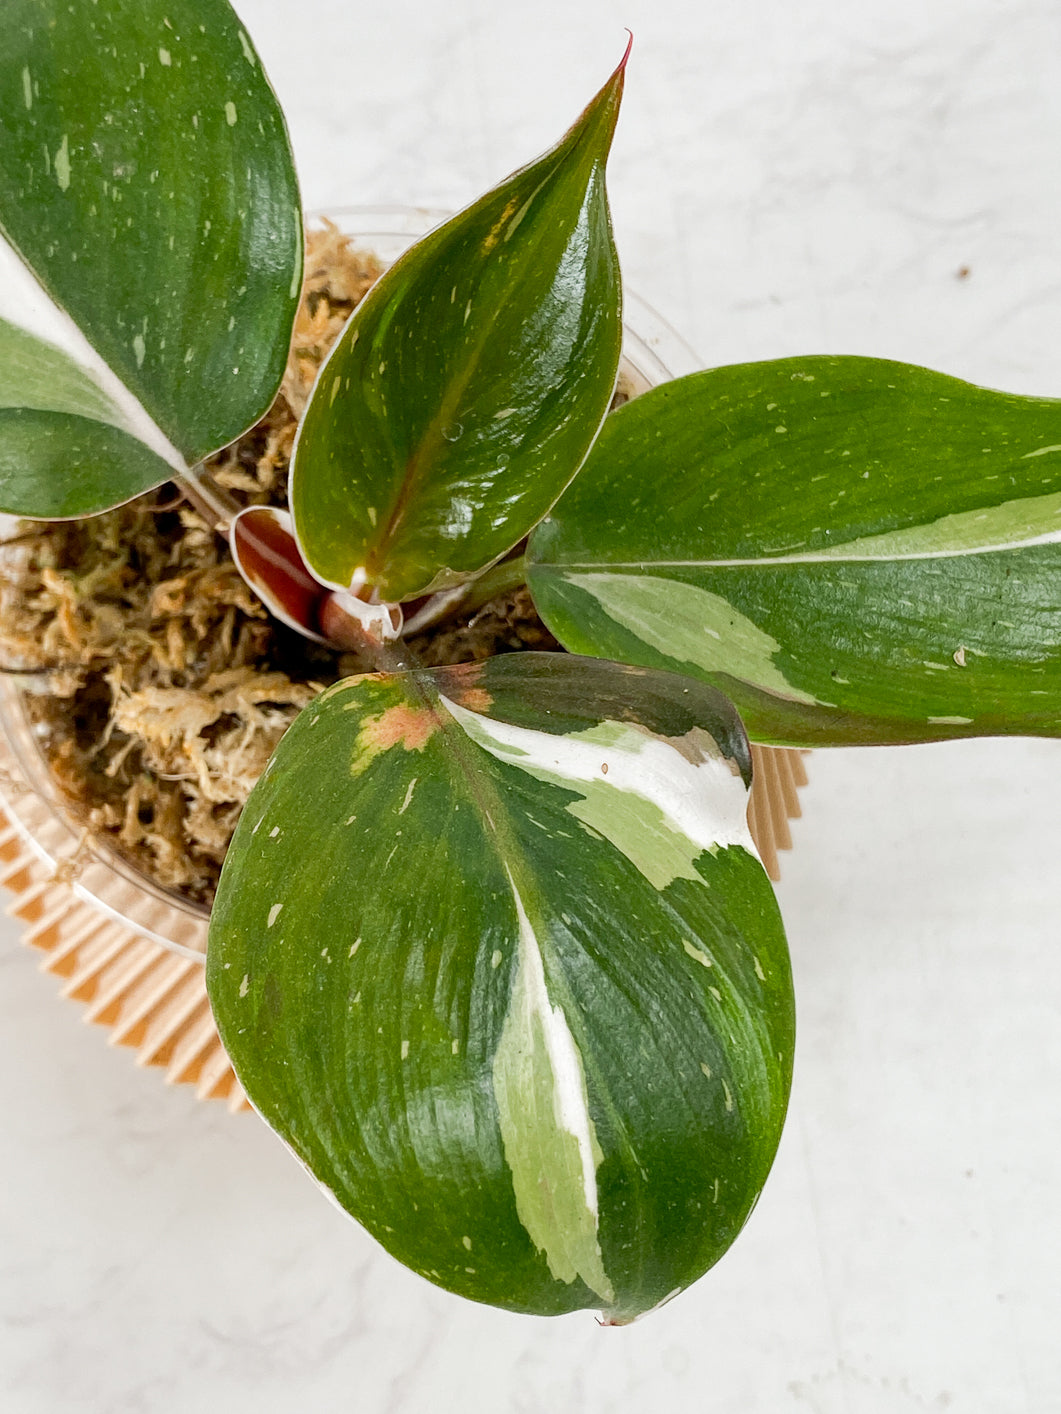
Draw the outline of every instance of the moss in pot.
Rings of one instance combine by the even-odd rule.
[[[208,908],[239,811],[279,738],[295,716],[323,688],[368,666],[355,652],[339,653],[312,642],[270,615],[239,573],[226,540],[169,482],[143,498],[88,520],[30,524],[0,550],[0,661],[29,670],[25,709],[56,782],[93,839],[109,843],[162,889]],[[319,366],[352,310],[384,268],[367,233],[352,239],[341,226],[324,219],[309,223],[303,291],[285,376],[272,408],[249,432],[204,464],[212,479],[239,504],[286,507],[288,463],[295,430]],[[433,665],[478,659],[519,648],[557,649],[522,586],[480,604],[491,585],[482,579],[450,616],[415,635],[408,644],[418,661]],[[343,224],[367,232],[375,225],[410,224],[415,212],[353,213]]]
[[[726,1251],[753,1207],[774,1155],[787,1101],[793,1045],[791,978],[777,907],[746,830],[749,747],[733,698],[759,741],[795,745],[913,741],[1002,731],[1057,734],[1058,604],[1052,548],[1061,412],[1055,403],[986,392],[925,371],[866,359],[809,358],[690,374],[606,416],[619,359],[620,289],[602,178],[623,84],[622,64],[558,146],[419,243],[378,282],[344,330],[307,404],[294,449],[291,503],[298,549],[324,610],[305,628],[355,647],[375,671],[335,681],[296,718],[248,799],[224,868],[211,924],[207,979],[219,1028],[249,1098],[337,1200],[411,1268],[470,1298],[547,1314],[592,1305],[625,1322],[683,1290]],[[94,514],[175,478],[202,496],[196,468],[262,414],[282,377],[299,285],[301,218],[283,122],[248,38],[223,0],[71,5],[17,0],[1,66],[0,223],[9,243],[0,332],[0,509],[39,519]],[[463,667],[422,668],[407,660],[400,624],[472,590],[530,536],[519,571],[567,654],[517,654]],[[87,43],[113,59],[91,77],[77,63]]]

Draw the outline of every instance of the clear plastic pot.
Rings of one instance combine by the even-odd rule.
[[[90,838],[68,806],[46,763],[26,707],[27,693],[46,689],[45,681],[0,675],[0,794],[5,812],[42,864],[63,877],[85,904],[171,951],[197,958],[205,956],[208,909],[154,884],[101,838]],[[625,294],[623,371],[633,393],[699,368],[697,358],[678,334],[636,295]],[[388,264],[417,239],[448,217],[448,212],[431,209],[381,206],[343,209],[327,213],[328,219]]]

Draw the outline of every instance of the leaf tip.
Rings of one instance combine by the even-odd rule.
[[[626,68],[631,54],[634,40],[633,31],[627,27],[625,31],[628,37],[626,45],[618,64],[594,100],[594,105],[607,97],[613,99],[617,108],[623,92]]]
[[[631,53],[634,39],[633,31],[627,27],[626,32],[628,36],[628,41],[626,47],[615,72],[613,78],[625,74],[625,70]]]
[[[611,136],[614,132],[624,88],[625,70],[633,47],[633,32],[627,28],[628,41],[618,64],[583,112],[571,131],[572,134],[591,126],[596,119],[605,114],[606,145],[610,145]]]

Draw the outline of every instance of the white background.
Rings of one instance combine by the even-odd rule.
[[[1060,744],[1012,741],[816,755],[781,893],[793,950],[800,1018],[795,1095],[775,1172],[745,1233],[717,1270],[664,1310],[629,1330],[600,1330],[589,1314],[544,1322],[466,1305],[407,1274],[324,1202],[256,1119],[197,1104],[107,1048],[0,925],[0,1402],[4,1414],[337,1411],[461,1414],[879,1414],[1048,1414],[1061,1409],[1061,958],[1057,949]],[[489,0],[389,0],[375,8],[343,0],[245,0],[240,8],[289,114],[307,207],[398,202],[456,207],[555,140],[616,63],[630,26],[637,36],[610,173],[614,218],[627,279],[714,364],[814,351],[903,358],[1018,392],[1061,392],[1061,9],[1051,0],[543,0],[531,7]]]

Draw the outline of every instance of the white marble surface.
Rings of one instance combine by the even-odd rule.
[[[408,1275],[325,1203],[255,1119],[196,1104],[104,1045],[0,925],[0,1408],[5,1414],[343,1411],[450,1414],[907,1414],[1049,1414],[1061,1408],[1061,1026],[1058,874],[1061,743],[987,742],[883,752],[817,753],[781,895],[793,946],[801,1020],[794,1101],[775,1172],[745,1234],[714,1274],[636,1328],[601,1331],[589,1315],[546,1322],[465,1305]],[[308,206],[395,201],[457,206],[554,139],[613,65],[631,25],[637,38],[612,168],[613,210],[628,279],[714,363],[818,350],[900,356],[1015,391],[1061,391],[1061,11],[1053,0],[571,0],[516,7],[505,0],[394,0],[372,9],[342,0],[245,0],[241,8],[289,113]]]

